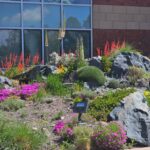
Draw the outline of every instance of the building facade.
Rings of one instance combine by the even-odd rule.
[[[92,8],[92,4],[91,0],[0,0],[0,58],[1,60],[9,55],[10,53],[19,55],[22,54],[24,55],[24,58],[31,57],[38,54],[43,61],[48,62],[49,54],[55,51],[60,54],[64,53],[75,52],[78,43],[77,41],[82,37],[84,45],[86,58],[91,56],[91,45],[92,25],[91,18]]]
[[[136,48],[140,50],[146,55],[150,55],[150,0],[93,0],[93,46],[94,54],[96,54],[96,50],[95,52],[96,47],[103,47],[105,41],[114,41],[112,40],[119,41],[124,41],[124,40],[128,43],[132,45]]]
[[[144,54],[149,55],[150,43],[150,0],[79,0],[0,0],[0,60],[10,55],[10,53],[19,55],[23,54],[24,58],[30,56],[32,57],[37,54],[40,56],[41,59],[48,63],[49,59],[49,54],[54,51],[58,52],[60,54],[64,53],[75,52],[78,46],[78,40],[82,37],[84,45],[85,53],[85,57],[90,57],[96,54],[96,48],[98,47],[103,48],[106,41],[125,41],[137,48],[142,50]]]

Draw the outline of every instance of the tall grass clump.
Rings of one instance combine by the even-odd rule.
[[[53,95],[56,95],[61,96],[66,94],[67,93],[67,89],[66,88],[63,84],[62,78],[58,75],[49,75],[46,82],[46,91],[49,93]]]
[[[21,123],[14,122],[10,122],[10,121],[4,119],[0,119],[0,149],[4,150],[8,149],[6,150],[40,150],[40,149],[42,145],[45,141],[46,137],[41,132],[35,131],[34,131],[26,125]]]

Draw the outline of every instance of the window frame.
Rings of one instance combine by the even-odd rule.
[[[64,5],[63,0],[59,3],[51,2],[46,2],[43,0],[42,0],[39,2],[26,1],[22,0],[18,1],[4,0],[0,0],[0,4],[3,3],[13,3],[20,4],[21,18],[21,26],[19,27],[0,27],[0,30],[4,30],[17,29],[21,31],[21,43],[22,53],[24,57],[24,30],[31,30],[29,29],[36,30],[41,30],[42,34],[42,38],[41,36],[42,42],[42,60],[46,60],[44,58],[45,51],[44,38],[45,37],[44,30],[59,30],[59,28],[48,28],[44,27],[44,5],[59,5],[61,8],[61,16],[60,14],[61,20],[61,28],[64,23],[63,22],[63,10],[64,6],[71,6],[82,7],[86,6],[90,7],[90,16],[91,14],[90,23],[90,27],[89,29],[79,28],[65,28],[66,32],[69,31],[86,31],[90,32],[91,40],[90,47],[91,45],[90,57],[94,56],[93,55],[93,35],[92,28],[93,30],[92,19],[92,0],[90,4],[65,4]],[[29,27],[24,27],[23,22],[23,5],[26,4],[35,4],[33,5],[40,4],[41,6],[41,27],[37,28]],[[61,41],[61,53],[63,53],[64,44],[63,43],[63,38]]]

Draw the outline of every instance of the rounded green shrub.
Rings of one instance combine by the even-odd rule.
[[[104,74],[101,70],[96,67],[92,66],[86,66],[81,68],[77,71],[77,73],[78,79],[85,82],[92,82],[96,83],[96,84],[101,86],[102,84],[103,86],[106,80]]]
[[[108,87],[111,88],[116,89],[120,87],[120,82],[118,80],[114,79],[113,79],[109,81]]]

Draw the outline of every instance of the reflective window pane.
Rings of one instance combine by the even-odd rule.
[[[59,28],[60,26],[60,6],[46,5],[44,7],[44,27],[49,28]]]
[[[21,53],[21,34],[20,30],[0,30],[0,62],[1,64],[3,59],[4,60],[5,58],[10,56],[10,54],[14,55],[18,55],[18,57]]]
[[[65,53],[67,53],[71,52],[76,53],[78,49],[79,45],[79,42],[81,45],[80,39],[83,39],[83,43],[85,54],[86,59],[88,57],[90,57],[91,44],[90,33],[89,31],[68,31],[67,30],[66,35],[64,39],[64,49]]]
[[[91,0],[63,0],[63,3],[68,4],[90,4],[91,2]]]
[[[47,62],[51,61],[49,59],[49,54],[53,52],[58,52],[56,53],[60,54],[61,44],[61,42],[58,38],[58,31],[55,31],[45,30],[44,35],[45,33],[45,39],[44,37],[45,41],[44,43],[45,47],[45,61]]]
[[[0,27],[19,27],[21,24],[21,18],[20,13],[21,9],[20,8],[20,4],[16,4],[4,3],[0,3]]]
[[[22,1],[20,0],[0,0],[1,1]]]
[[[90,7],[79,7],[69,6],[65,6],[64,9],[64,16],[66,20],[66,27],[69,28],[86,28],[84,29],[90,28],[91,20]]]
[[[41,7],[40,5],[32,4],[24,4],[23,15],[23,21],[24,27],[41,27]]]
[[[22,1],[29,2],[41,2],[41,0],[24,0]]]
[[[40,30],[24,30],[24,47],[25,59],[28,57],[32,58],[31,59],[30,64],[31,62],[32,61],[34,56],[37,55],[40,57],[40,61],[41,63],[42,49],[42,34]]]
[[[56,3],[60,3],[62,1],[60,0],[44,0],[44,2]]]

